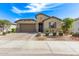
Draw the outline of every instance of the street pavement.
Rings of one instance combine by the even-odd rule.
[[[17,34],[13,33],[15,34],[11,34],[4,36],[0,36],[0,55],[3,56],[32,56],[30,55],[35,56],[79,56],[79,41],[33,41],[32,38],[36,35],[34,34],[19,33]]]

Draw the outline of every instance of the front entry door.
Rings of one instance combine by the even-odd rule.
[[[43,32],[43,23],[39,23],[39,27],[38,31],[41,32]]]

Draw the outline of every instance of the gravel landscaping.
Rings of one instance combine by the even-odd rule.
[[[0,40],[24,40],[29,41],[27,40],[36,41],[79,41],[79,37],[74,37],[70,35],[66,36],[55,36],[57,37],[51,36],[52,37],[48,36],[45,36],[43,33],[42,36],[36,36],[37,33],[11,33],[6,35],[1,36],[3,35],[0,36]]]

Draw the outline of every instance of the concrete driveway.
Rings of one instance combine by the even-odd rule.
[[[73,56],[78,55],[79,55],[79,41],[35,41],[29,40],[33,38],[35,34],[30,34],[26,35],[26,33],[16,33],[18,34],[13,33],[15,34],[10,34],[5,36],[4,38],[4,36],[0,36],[0,55],[10,55],[15,56],[19,56],[23,55],[21,56],[34,55],[41,55],[42,57],[42,55],[57,56],[57,55],[62,56],[64,55],[69,56],[70,55],[71,56],[75,55]]]
[[[7,40],[29,40],[35,36],[37,34],[35,33],[11,33],[6,35],[0,36],[0,39],[4,40],[2,39]]]

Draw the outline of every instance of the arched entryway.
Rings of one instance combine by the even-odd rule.
[[[38,32],[43,32],[43,23],[38,23]]]

